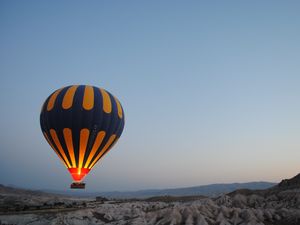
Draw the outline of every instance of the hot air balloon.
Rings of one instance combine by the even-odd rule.
[[[40,118],[41,129],[45,138],[70,173],[73,179],[73,183],[71,184],[71,188],[85,188],[85,183],[82,182],[84,178],[101,158],[110,150],[117,141],[121,135],[124,127],[124,112],[119,100],[107,91],[101,88],[85,85],[73,85],[58,89],[51,94],[46,100],[42,107]]]

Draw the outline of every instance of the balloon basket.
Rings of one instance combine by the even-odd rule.
[[[71,184],[70,187],[72,189],[85,189],[85,183],[77,182],[75,182]]]

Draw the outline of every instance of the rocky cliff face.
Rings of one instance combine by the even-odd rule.
[[[275,188],[284,189],[290,189],[299,188],[300,186],[300,174],[299,174],[294,177],[290,179],[285,179],[280,182]]]
[[[96,202],[98,201],[86,201],[86,207],[77,207],[72,208],[68,211],[58,210],[49,210],[30,212],[23,211],[18,214],[12,212],[0,215],[1,224],[31,224],[35,225],[40,224],[85,224],[89,225],[98,224],[127,225],[228,225],[300,225],[300,185],[298,185],[299,175],[289,180],[284,180],[276,187],[262,191],[239,190],[214,199],[202,197],[174,198],[170,197],[154,198],[142,201],[137,201],[131,200]]]

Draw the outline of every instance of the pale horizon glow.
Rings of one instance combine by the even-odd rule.
[[[0,109],[0,184],[13,185],[35,189],[68,189],[71,182],[71,177],[42,135],[39,123],[39,112],[44,101],[55,89],[72,84],[88,84],[107,89],[117,97],[123,106],[126,120],[123,134],[113,149],[93,169],[85,179],[87,191],[116,191],[185,187],[217,183],[261,181],[278,182],[282,179],[293,177],[300,172],[300,43],[300,25],[299,2],[265,1],[238,2],[160,1],[124,1],[120,2],[100,1],[81,2],[77,1],[49,2],[31,1],[0,1],[0,80],[1,84]]]

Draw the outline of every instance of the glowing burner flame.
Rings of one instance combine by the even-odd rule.
[[[68,169],[75,183],[76,182],[81,182],[84,178],[90,171],[90,169],[86,168],[70,168]]]

